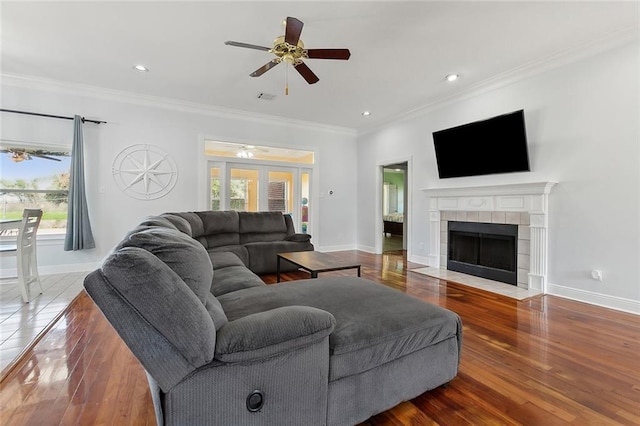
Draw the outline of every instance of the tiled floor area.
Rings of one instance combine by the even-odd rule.
[[[533,296],[541,294],[541,292],[537,291],[520,288],[514,285],[507,284],[470,275],[449,270],[430,267],[426,267],[411,270],[410,271],[446,280],[450,280],[455,282],[488,291],[519,300],[523,300]]]
[[[23,303],[17,283],[17,279],[11,278],[0,279],[0,371],[4,370],[51,322],[79,294],[83,287],[83,282],[86,272],[58,274],[40,276],[44,294],[32,295],[32,300],[27,304]]]

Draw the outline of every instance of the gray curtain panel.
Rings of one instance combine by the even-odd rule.
[[[81,116],[74,115],[74,136],[71,159],[67,225],[64,249],[66,251],[72,251],[94,248],[95,244],[90,224],[85,191],[83,149],[83,125]]]

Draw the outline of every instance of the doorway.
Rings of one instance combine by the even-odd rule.
[[[408,162],[401,162],[382,166],[382,214],[383,228],[382,252],[402,251],[407,249],[407,193],[408,181],[407,176],[408,166]]]
[[[269,211],[277,211],[291,215],[296,231],[302,233],[311,233],[313,224],[310,220],[310,196],[312,169],[304,167],[286,166],[254,161],[246,162],[209,161],[207,165],[209,172],[209,204],[211,210],[231,210],[248,212]]]

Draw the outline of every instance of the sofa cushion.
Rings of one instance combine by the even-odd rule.
[[[212,250],[208,252],[211,260],[214,271],[231,266],[246,266],[242,261],[235,253],[231,252],[219,251]]]
[[[217,300],[209,298],[214,274],[208,253],[201,245],[188,236],[176,230],[168,230],[160,228],[150,228],[130,235],[127,241],[123,242],[122,247],[137,247],[148,251],[157,257],[181,277],[187,286],[191,289],[214,319],[217,330],[227,322],[225,313]]]
[[[156,256],[179,275],[192,290],[203,304],[210,288],[213,277],[213,271],[208,254],[205,249],[191,238],[175,230],[172,231],[160,228],[150,228],[141,230],[130,235],[127,240],[122,243],[122,247],[137,247],[148,251]]]
[[[281,212],[239,212],[239,230],[240,244],[245,244],[251,242],[266,242],[283,240],[287,234],[287,228],[284,217]]]
[[[277,254],[289,252],[313,251],[314,247],[310,242],[300,242],[284,241],[261,242],[256,242],[248,243],[244,245],[248,253],[249,262],[248,267],[257,274],[271,273],[277,270]],[[298,267],[287,261],[281,261],[281,271],[287,271],[296,270]]]
[[[170,214],[178,216],[184,219],[188,222],[191,229],[191,236],[194,238],[198,238],[204,234],[204,225],[201,218],[197,213],[193,212],[180,212],[178,213],[170,213]]]
[[[100,271],[106,283],[115,290],[117,295],[125,301],[132,309],[132,314],[138,315],[176,348],[188,362],[196,367],[211,362],[215,350],[216,330],[213,320],[197,297],[178,275],[156,256],[141,248],[128,247],[111,254],[103,264]],[[144,345],[152,345],[153,341],[147,342],[126,342],[143,352],[151,353],[154,349],[149,347],[145,350]],[[84,283],[92,293],[103,290],[91,288],[91,284]],[[126,334],[125,329],[118,332]]]
[[[284,239],[285,241],[298,242],[309,242],[311,238],[311,235],[307,234],[303,234],[295,233],[296,234],[291,234],[286,236]]]
[[[234,211],[200,211],[195,213],[201,218],[204,225],[204,235],[223,233],[239,233],[239,219],[238,212]]]
[[[214,278],[211,288],[211,292],[214,296],[218,297],[224,294],[252,287],[262,287],[267,285],[244,265],[242,266],[230,266],[223,268],[217,269]]]
[[[229,252],[235,254],[242,262],[247,268],[249,265],[249,254],[247,248],[241,245],[225,245],[223,246],[209,248],[208,251],[211,257],[215,256],[215,253],[225,252]]]
[[[170,229],[175,230],[179,229],[170,221],[167,218],[159,216],[151,216],[144,219],[138,226],[141,227],[157,227]]]
[[[338,277],[295,281],[238,291],[220,296],[219,299],[230,321],[255,313],[284,306],[301,305],[314,307],[332,313],[336,320],[336,327],[330,338],[330,381],[366,371],[421,349],[449,339],[456,339],[461,332],[461,325],[458,315],[435,305],[427,304],[416,298],[374,282],[356,277]]]
[[[330,313],[306,306],[289,306],[250,315],[231,322],[219,332],[216,344],[216,359],[225,362],[244,362],[262,360],[283,353],[290,353],[301,347],[307,346],[325,338],[334,330],[335,320]]]
[[[238,212],[239,222],[239,233],[286,233],[287,229],[283,215],[281,212]]]
[[[184,233],[188,235],[188,236],[192,236],[192,231],[190,222],[186,219],[176,214],[168,213],[164,213],[159,216],[164,218],[171,222],[179,231]]]

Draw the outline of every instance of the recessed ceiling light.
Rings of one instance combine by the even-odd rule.
[[[371,112],[369,111],[363,111],[361,114],[366,117],[366,116],[370,116],[371,114]]]
[[[446,80],[449,82],[452,82],[457,80],[460,76],[459,74],[450,74],[446,76]]]
[[[138,64],[133,67],[134,69],[140,72],[148,72],[149,70],[148,68],[143,65]]]

